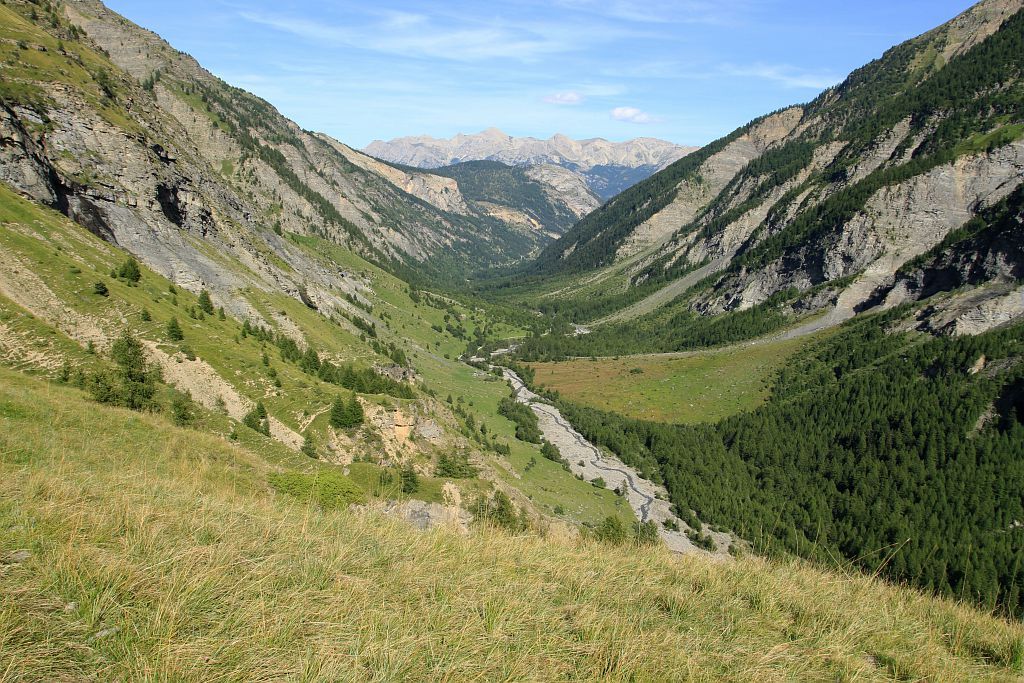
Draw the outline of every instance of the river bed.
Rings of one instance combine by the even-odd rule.
[[[583,437],[561,414],[559,410],[528,389],[522,379],[510,369],[502,368],[504,376],[511,386],[517,401],[530,407],[538,417],[539,426],[545,439],[557,446],[574,474],[579,474],[589,481],[599,478],[604,480],[606,488],[613,490],[625,490],[625,498],[640,521],[655,521],[659,535],[670,550],[680,553],[708,553],[694,544],[686,535],[687,525],[673,514],[664,488],[640,476],[638,472],[614,456],[606,453]],[[710,532],[718,547],[714,555],[726,554],[731,539],[726,533]],[[680,531],[667,530],[663,523],[674,519]]]

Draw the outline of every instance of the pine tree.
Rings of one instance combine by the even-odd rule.
[[[346,411],[351,428],[362,424],[365,417],[363,409],[354,392],[351,395],[346,407]]]
[[[209,292],[203,288],[200,293],[198,299],[198,304],[200,308],[204,313],[212,315],[215,311]]]
[[[348,428],[348,415],[345,403],[340,396],[335,398],[331,408],[329,421],[331,425],[336,428]]]
[[[176,425],[182,427],[190,425],[193,421],[195,416],[193,411],[194,406],[190,391],[183,394],[177,394],[173,397],[171,405],[171,414],[172,422]]]
[[[358,426],[364,422],[364,412],[354,392],[353,392],[347,402],[342,400],[340,396],[336,398],[332,405],[330,416],[330,424],[336,428],[343,429],[349,429]]]
[[[317,458],[316,446],[310,434],[306,433],[304,436],[303,444],[300,451],[305,455],[311,458]]]
[[[113,344],[111,350],[111,358],[119,367],[124,377],[130,381],[144,381],[147,371],[144,350],[140,342],[131,334],[129,330],[125,329],[122,334]]]
[[[151,407],[156,388],[155,384],[159,377],[159,372],[150,368],[147,364],[143,345],[126,329],[114,343],[111,350],[111,358],[117,364],[119,385],[115,388],[101,377],[97,376],[95,385],[98,390],[93,393],[99,401],[116,403],[137,411]],[[104,388],[98,386],[105,383]]]
[[[138,262],[130,256],[120,267],[118,271],[118,277],[122,278],[131,282],[136,283],[141,280],[141,271]]]
[[[180,325],[175,317],[172,317],[167,325],[167,335],[169,340],[175,342],[184,340],[184,334]]]

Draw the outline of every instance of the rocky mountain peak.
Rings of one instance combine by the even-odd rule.
[[[542,164],[555,164],[582,174],[591,190],[606,200],[638,181],[663,168],[696,149],[653,138],[639,138],[622,142],[611,142],[601,138],[576,140],[558,132],[546,140],[529,137],[512,137],[493,127],[476,134],[459,134],[449,139],[440,139],[427,136],[416,136],[397,138],[389,141],[375,140],[363,150],[368,154],[386,161],[427,169],[432,169],[473,160],[492,160],[515,166],[532,166]]]

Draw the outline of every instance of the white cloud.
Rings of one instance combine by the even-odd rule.
[[[440,13],[428,15],[405,12],[369,12],[368,21],[345,25],[331,24],[289,15],[244,10],[238,13],[243,20],[294,35],[306,40],[414,58],[428,58],[471,63],[493,59],[509,59],[525,62],[534,62],[551,56],[584,50],[595,45],[614,41],[635,35],[626,29],[606,23],[567,24],[563,21],[534,21],[489,17],[450,17]]]
[[[635,107],[616,107],[611,112],[611,116],[614,120],[640,124],[654,123],[658,120],[649,114]]]
[[[839,82],[843,79],[835,74],[821,72],[815,73],[806,71],[787,65],[776,65],[757,63],[752,65],[742,66],[730,64],[723,64],[721,69],[726,75],[744,77],[753,77],[778,83],[788,88],[822,90]]]
[[[573,91],[565,91],[551,94],[543,98],[543,101],[550,104],[563,105],[576,105],[580,104],[584,101],[584,97],[580,93]]]
[[[752,0],[555,0],[555,4],[571,10],[591,13],[621,21],[650,24],[698,24],[723,25],[736,23],[739,18],[750,12]]]

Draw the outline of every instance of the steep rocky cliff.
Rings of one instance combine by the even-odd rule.
[[[281,237],[288,234],[317,235],[400,271],[443,277],[490,264],[514,262],[549,240],[549,231],[532,231],[470,205],[452,179],[423,172],[406,172],[366,156],[327,136],[304,131],[264,101],[217,79],[191,58],[93,0],[73,0],[41,6],[13,0],[2,6],[3,69],[0,178],[28,196],[60,209],[104,237],[127,247],[163,273],[185,284],[203,281],[212,287],[237,288],[254,279],[295,293],[297,273],[305,274]],[[254,272],[240,274],[217,259],[229,253]]]
[[[646,305],[636,305],[616,319],[643,314],[665,303],[712,315],[752,308],[783,296],[801,312],[828,309],[827,323],[840,322],[873,303],[885,305],[936,290],[899,285],[900,297],[879,297],[877,290],[893,289],[900,267],[943,242],[948,235],[1005,198],[1024,181],[1024,84],[1020,81],[1024,48],[1024,15],[1021,0],[985,0],[943,26],[895,47],[810,103],[765,116],[686,157],[604,205],[540,255],[535,268],[541,274],[589,273],[622,274],[628,288],[661,285]]]

